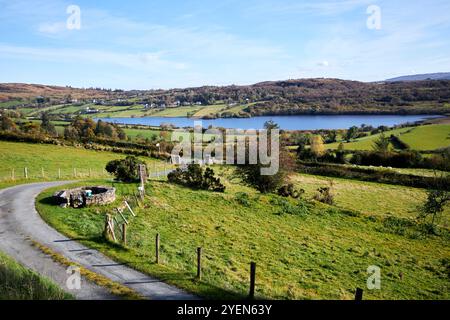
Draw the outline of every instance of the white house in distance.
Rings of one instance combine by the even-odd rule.
[[[97,109],[92,109],[88,106],[87,108],[86,106],[84,113],[87,114],[92,114],[99,113],[99,110]]]

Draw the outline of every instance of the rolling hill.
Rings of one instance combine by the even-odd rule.
[[[30,115],[35,115],[45,110],[51,110],[53,114],[68,115],[84,114],[89,108],[110,114],[119,111],[126,117],[149,115],[156,113],[173,114],[175,110],[183,108],[195,113],[208,106],[219,105],[224,106],[219,113],[211,109],[201,115],[211,117],[242,117],[268,115],[331,114],[443,114],[450,113],[450,80],[394,81],[370,83],[337,79],[327,79],[319,78],[264,82],[246,86],[224,86],[220,87],[210,86],[180,89],[131,91],[98,89],[94,88],[84,89],[26,84],[0,84],[0,108],[12,109]],[[236,108],[236,111],[228,112],[230,108]]]

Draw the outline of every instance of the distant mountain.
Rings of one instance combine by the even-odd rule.
[[[450,72],[446,72],[448,73],[436,73],[424,74],[410,75],[387,79],[386,82],[395,82],[412,81],[433,80],[450,80]]]

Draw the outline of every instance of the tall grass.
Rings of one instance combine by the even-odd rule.
[[[40,276],[36,273],[25,268],[15,261],[6,255],[0,252],[0,300],[59,300],[74,299],[70,294],[66,293],[49,280]]]

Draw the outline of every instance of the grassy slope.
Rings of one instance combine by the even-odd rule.
[[[23,102],[19,100],[12,100],[10,101],[0,102],[0,108],[9,108],[19,105],[23,104],[25,102]]]
[[[309,214],[292,215],[286,214],[280,215],[282,207],[271,202],[274,196],[262,195],[235,182],[227,182],[227,192],[223,194],[192,190],[169,184],[163,181],[152,181],[147,188],[148,192],[145,208],[137,210],[137,218],[130,219],[128,248],[109,244],[99,239],[104,222],[103,213],[113,208],[89,209],[63,209],[50,205],[46,199],[55,190],[50,190],[39,196],[38,209],[47,221],[69,236],[83,238],[85,243],[133,267],[157,276],[169,282],[208,297],[243,297],[248,291],[248,272],[250,260],[257,262],[257,295],[261,297],[287,299],[352,299],[355,287],[365,287],[367,266],[380,265],[382,272],[382,289],[364,293],[367,299],[387,298],[392,299],[449,299],[449,281],[445,272],[446,262],[450,257],[447,237],[414,238],[391,233],[384,228],[379,218],[350,215],[336,208],[318,204],[314,205]],[[403,199],[412,200],[417,196],[411,189],[402,187],[389,197],[380,191],[375,198],[357,202],[362,206],[367,201],[370,212],[377,213],[377,206],[386,207],[396,195],[405,194]],[[204,247],[204,279],[200,282],[193,279],[195,272],[195,249],[198,245]],[[154,265],[154,237],[157,232],[161,234],[161,257],[163,265]],[[243,191],[249,193],[251,206],[246,208],[235,200],[235,193]],[[135,189],[133,185],[117,185],[119,194],[124,195]],[[353,196],[356,200],[366,191],[362,188],[355,188]],[[394,215],[404,216],[398,201]],[[353,207],[342,202],[338,204],[344,207]]]
[[[439,148],[450,146],[450,141],[449,137],[450,133],[450,125],[446,124],[440,124],[436,125],[429,125],[410,128],[405,128],[397,129],[385,132],[386,137],[392,134],[397,136],[411,147],[411,149],[418,150],[433,150]],[[346,150],[372,150],[374,141],[379,138],[379,134],[378,134],[358,139],[349,143],[343,143]],[[325,145],[330,149],[336,149],[340,143],[334,143]]]
[[[325,187],[329,185],[329,181],[333,181],[333,186],[335,193],[335,197],[336,205],[344,209],[354,210],[369,215],[384,217],[393,216],[407,218],[415,218],[417,215],[417,208],[426,200],[426,194],[425,190],[417,188],[411,188],[400,186],[361,181],[335,178],[331,179],[324,177],[302,174],[296,174],[291,177],[291,182],[295,184],[297,188],[303,188],[306,192],[307,196],[312,197],[318,187],[321,186]],[[450,227],[450,208],[446,208],[442,224],[446,227]]]
[[[400,135],[400,139],[409,145],[412,149],[419,150],[432,150],[444,147],[450,146],[450,125],[441,124],[443,125],[431,125],[416,127],[410,132]]]
[[[202,106],[182,106],[184,107],[171,108],[167,108],[163,110],[151,114],[152,117],[185,117],[190,113],[195,113],[205,107]]]
[[[149,139],[153,136],[160,137],[160,132],[162,132],[158,130],[144,129],[124,129],[124,130],[128,137],[131,137],[132,139],[136,139],[138,136],[144,139],[149,138]]]
[[[145,110],[143,105],[121,106],[112,106],[88,104],[80,106],[70,105],[60,105],[52,106],[40,109],[33,109],[25,110],[25,108],[20,108],[23,110],[29,115],[37,116],[43,111],[47,111],[53,114],[73,114],[85,110],[87,106],[93,109],[98,109],[100,112],[96,114],[87,114],[86,117],[109,117],[113,118],[126,117],[141,117],[145,116],[156,117],[186,117],[190,112],[195,117],[202,117],[208,115],[214,115],[225,111],[237,114],[249,105],[240,105],[233,107],[229,107],[225,104],[219,104],[205,106],[201,105],[184,106],[173,108],[167,108],[163,110]]]
[[[29,179],[42,179],[41,168],[44,168],[45,179],[56,179],[58,176],[58,169],[61,169],[62,178],[74,178],[73,173],[73,168],[76,168],[77,178],[88,177],[90,168],[93,176],[109,177],[104,171],[105,166],[108,161],[125,157],[125,155],[108,152],[99,152],[80,148],[37,144],[17,143],[0,141],[0,180],[10,179],[12,170],[14,167],[16,179],[23,179],[24,167],[28,167]],[[159,164],[162,162],[148,158],[143,159],[152,166],[155,162]]]
[[[210,115],[214,115],[221,112],[223,110],[228,106],[225,104],[215,104],[217,105],[206,106],[195,113],[194,116],[199,118],[205,116]]]
[[[71,295],[66,293],[49,280],[25,268],[11,258],[0,252],[0,300],[50,300],[73,299]]]
[[[343,143],[346,150],[373,150],[373,145],[374,141],[378,139],[380,135],[381,134],[374,134],[376,135],[372,135],[365,137],[357,139],[348,143],[346,142]],[[386,136],[390,136],[391,134],[398,135],[411,129],[412,128],[400,128],[402,129],[398,129],[387,131],[384,133]],[[341,142],[336,142],[338,143],[327,144],[326,147],[330,149],[337,149],[340,143]]]

